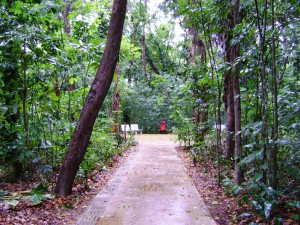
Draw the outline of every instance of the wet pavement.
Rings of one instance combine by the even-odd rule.
[[[170,135],[135,135],[138,142],[137,151],[133,153],[119,169],[113,177],[103,189],[97,194],[83,213],[79,216],[76,224],[119,225],[216,225],[190,178],[187,174],[183,164],[178,157],[175,149],[176,145],[174,142],[176,136]]]

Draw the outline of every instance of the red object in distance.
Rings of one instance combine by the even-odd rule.
[[[166,131],[166,121],[160,121],[160,130],[162,131]]]

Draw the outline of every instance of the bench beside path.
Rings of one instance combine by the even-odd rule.
[[[119,225],[178,225],[216,225],[195,186],[190,178],[187,174],[183,164],[177,155],[174,142],[175,136],[171,135],[138,135],[136,138],[139,144],[136,152],[132,154],[103,189],[97,194],[83,213],[79,216],[76,224]]]

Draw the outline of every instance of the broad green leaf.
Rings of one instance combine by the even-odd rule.
[[[40,184],[33,188],[32,187],[31,193],[34,194],[43,194],[47,192],[48,190],[46,186],[41,183]]]
[[[71,77],[69,80],[69,82],[71,85],[75,83],[75,81],[76,83],[78,79],[75,77]]]
[[[263,170],[267,170],[268,167],[268,163],[266,162],[261,166],[259,167]]]
[[[289,204],[287,205],[294,207],[298,209],[300,209],[300,201],[291,201],[287,203]]]
[[[4,196],[8,194],[8,191],[6,191],[0,190],[0,197]]]
[[[43,202],[44,200],[49,199],[53,199],[54,197],[53,195],[49,194],[44,195],[40,194],[36,194],[38,193],[28,196],[23,197],[33,203],[35,204],[33,205],[37,205]]]
[[[255,174],[254,178],[253,176],[253,181],[258,182],[260,181],[263,176],[263,174],[259,173],[257,174]]]
[[[18,205],[19,201],[15,199],[11,199],[13,200],[10,200],[7,202],[10,208],[14,208]]]
[[[254,152],[243,159],[240,163],[241,165],[246,164],[248,164],[252,162],[257,159],[261,159],[262,157],[262,152],[261,150],[259,151]]]
[[[24,3],[20,1],[16,1],[11,8],[10,11],[17,15],[20,14],[24,13],[23,12],[22,8],[24,4]]]

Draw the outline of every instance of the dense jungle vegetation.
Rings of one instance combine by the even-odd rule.
[[[282,209],[294,212],[294,219],[299,221],[300,209],[300,97],[300,2],[295,0],[163,0],[153,8],[152,0],[130,0],[128,4],[119,58],[111,87],[97,117],[85,156],[77,173],[77,178],[84,177],[94,168],[105,168],[115,154],[120,154],[133,139],[124,140],[117,132],[120,124],[138,124],[144,133],[158,133],[160,120],[167,121],[167,131],[176,133],[196,160],[212,159],[217,166],[219,183],[225,187],[229,193],[236,195],[238,203],[251,205],[253,210],[241,216],[248,216],[254,213],[269,222],[283,224]],[[0,7],[0,120],[0,182],[12,182],[29,180],[42,182],[53,191],[62,162],[103,54],[109,28],[112,2],[108,0],[42,0],[3,0]]]

